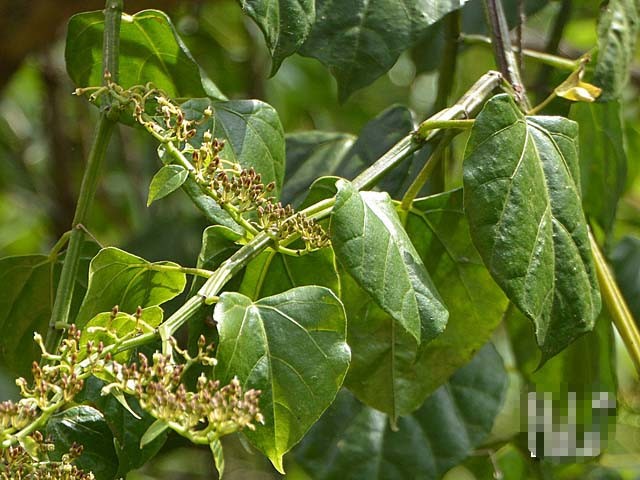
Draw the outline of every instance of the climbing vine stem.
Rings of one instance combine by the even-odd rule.
[[[74,216],[67,250],[56,292],[45,343],[48,351],[55,351],[60,341],[62,332],[57,326],[68,324],[70,310],[75,283],[84,237],[82,226],[85,223],[96,192],[102,164],[106,153],[107,148],[116,124],[111,117],[110,105],[104,104],[96,128],[94,139],[88,158],[82,181],[78,200]],[[103,68],[105,72],[105,83],[111,80],[117,81],[118,73],[119,37],[120,22],[123,6],[122,0],[107,0],[105,7],[105,27],[103,41]]]

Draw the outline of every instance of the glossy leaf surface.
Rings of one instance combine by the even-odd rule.
[[[464,164],[464,202],[473,241],[492,276],[521,311],[534,322],[537,341],[543,353],[542,362],[556,354],[583,333],[592,329],[601,306],[599,290],[589,244],[586,223],[581,205],[577,148],[577,124],[561,117],[524,117],[515,104],[507,95],[498,95],[490,100],[476,119],[466,148]]]
[[[296,52],[304,42],[308,35],[315,19],[315,0],[240,0],[244,12],[252,18],[258,24],[264,35],[270,50],[272,58],[272,74],[277,71],[284,58]]]
[[[132,15],[123,14],[120,29],[119,83],[125,88],[150,82],[173,98],[183,98],[209,96],[224,100],[224,96],[210,80],[205,76],[181,40],[167,15],[159,10],[145,10]],[[100,86],[103,80],[102,51],[102,42],[104,30],[104,15],[101,10],[74,15],[69,22],[65,55],[69,75],[77,87]]]
[[[144,308],[162,304],[178,295],[184,290],[186,282],[185,275],[178,271],[155,271],[151,269],[152,264],[146,260],[113,247],[103,249],[92,261],[89,270],[89,282],[87,292],[76,318],[76,323],[80,329],[92,318],[99,313],[111,311],[117,304],[122,312],[135,312],[138,306]],[[160,262],[159,265],[178,266],[171,262]]]
[[[640,19],[640,7],[636,0],[611,0],[603,8],[598,24],[598,53],[593,82],[604,90],[599,100],[608,101],[619,99],[622,89],[627,82],[631,65],[633,61]]]
[[[428,28],[448,13],[463,6],[466,0],[356,0],[317,0],[316,5],[316,21],[310,34],[300,51],[304,55],[316,58],[326,65],[337,79],[340,97],[343,101],[354,91],[369,84],[392,67],[402,52],[415,43]]]
[[[440,479],[447,470],[467,457],[489,432],[503,399],[506,386],[506,376],[500,356],[489,346],[481,349],[472,362],[458,371],[449,382],[438,389],[414,414],[398,419],[398,431],[391,430],[388,417],[382,413],[361,404],[346,391],[342,391],[333,405],[313,428],[295,453],[297,461],[317,480],[341,479],[346,478],[357,480],[403,480],[407,478]]]
[[[147,206],[151,205],[154,201],[165,197],[182,186],[188,176],[188,172],[184,167],[177,165],[164,165],[153,177],[150,184],[147,202]]]
[[[196,99],[186,102],[181,106],[187,118],[198,122],[195,135],[191,141],[195,145],[201,145],[205,131],[209,130],[214,138],[225,141],[225,146],[219,157],[232,162],[237,162],[245,168],[253,167],[261,176],[264,184],[274,181],[276,185],[275,195],[281,190],[284,175],[285,157],[284,133],[277,113],[269,104],[256,100],[237,100],[225,102],[215,102],[205,99]],[[214,114],[207,120],[203,120],[204,112],[209,106]]]
[[[237,375],[245,388],[256,388],[263,391],[258,402],[266,424],[245,433],[252,443],[268,456],[278,470],[283,471],[282,456],[296,444],[334,399],[342,383],[348,367],[350,354],[346,341],[346,323],[344,309],[339,299],[328,289],[315,286],[297,288],[253,302],[247,297],[238,293],[223,293],[215,308],[214,317],[218,325],[220,341],[218,348],[216,374],[223,382],[227,382]]]
[[[331,219],[331,236],[336,255],[342,265],[364,290],[375,299],[379,306],[393,317],[397,324],[418,342],[427,341],[437,336],[445,327],[448,314],[438,295],[425,267],[407,235],[387,193],[359,192],[348,182],[341,180],[337,182],[338,192]]]
[[[46,434],[55,439],[56,449],[50,456],[58,461],[74,443],[83,446],[83,453],[74,464],[86,472],[93,472],[97,480],[112,480],[117,475],[118,461],[113,442],[113,437],[103,415],[93,407],[85,406],[75,406],[52,416],[47,423]]]

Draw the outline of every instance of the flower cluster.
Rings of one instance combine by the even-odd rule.
[[[58,355],[45,355],[45,358],[51,362],[41,367],[37,362],[33,362],[31,371],[32,371],[33,382],[30,387],[24,378],[19,378],[16,382],[21,391],[21,395],[26,399],[30,399],[36,406],[42,410],[46,409],[51,403],[61,399],[68,403],[84,387],[84,380],[78,376],[77,365],[80,351],[79,347],[80,331],[72,325],[68,330],[67,338],[63,339],[58,349]],[[45,354],[42,338],[38,333],[33,337]]]
[[[142,408],[156,418],[162,420],[175,427],[183,435],[198,443],[208,443],[213,439],[247,428],[255,430],[255,423],[264,423],[258,406],[259,390],[249,390],[244,392],[238,380],[234,378],[228,385],[221,386],[219,381],[209,379],[203,374],[197,379],[195,391],[190,391],[183,382],[183,375],[189,367],[196,363],[207,366],[215,365],[215,360],[207,355],[211,348],[204,348],[204,337],[200,338],[198,355],[192,359],[186,352],[174,347],[185,358],[186,362],[178,364],[172,362],[170,357],[155,352],[151,361],[143,354],[139,354],[139,362],[130,366],[117,365],[114,372],[117,381],[104,388],[108,390],[115,388],[129,393],[137,398]]]
[[[94,374],[100,374],[101,378],[109,378],[111,382],[103,388],[103,394],[121,395],[125,393],[137,398],[142,408],[155,418],[166,422],[169,427],[195,443],[209,443],[223,436],[246,428],[255,429],[255,424],[264,422],[258,406],[259,390],[244,391],[236,377],[226,386],[201,374],[193,390],[189,390],[182,378],[191,366],[212,367],[217,362],[211,355],[214,346],[206,344],[204,337],[199,338],[197,355],[192,356],[172,339],[173,349],[184,360],[176,363],[172,356],[156,352],[150,360],[140,353],[138,363],[128,365],[120,362],[116,353],[123,345],[123,337],[131,341],[131,336],[119,337],[115,326],[95,327],[110,343],[91,341],[81,342],[81,332],[72,324],[55,353],[47,351],[39,334],[33,336],[42,350],[42,357],[47,363],[42,366],[33,362],[33,382],[29,384],[22,377],[17,380],[23,398],[18,402],[6,401],[0,403],[0,454],[4,461],[0,471],[8,479],[84,479],[93,478],[92,474],[85,474],[71,464],[82,450],[74,447],[60,462],[45,461],[47,452],[52,446],[44,442],[37,430],[45,426],[49,417],[69,404],[83,388],[85,379]],[[141,309],[132,317],[132,323],[140,321]],[[118,315],[115,307],[110,316]]]
[[[300,212],[296,213],[290,205],[283,206],[270,195],[276,187],[274,181],[264,185],[260,174],[252,168],[243,168],[240,164],[225,159],[220,155],[225,146],[225,142],[215,138],[210,130],[204,131],[199,144],[193,145],[199,126],[214,115],[212,108],[207,106],[200,120],[187,119],[184,111],[160,90],[149,84],[125,89],[109,80],[106,86],[77,89],[75,94],[82,95],[90,92],[90,100],[95,101],[102,95],[109,95],[124,108],[131,107],[134,119],[163,144],[172,143],[181,157],[182,163],[188,162],[196,180],[209,195],[237,221],[252,233],[262,229],[278,240],[301,238],[305,245],[304,251],[310,251],[326,247],[331,242],[323,228],[314,220]]]
[[[45,442],[42,434],[36,430],[30,437],[32,448],[31,454],[22,446],[12,446],[0,451],[2,462],[0,466],[0,480],[93,480],[94,476],[91,472],[86,473],[72,463],[82,454],[82,447],[73,443],[68,453],[63,455],[60,461],[51,461],[47,459],[47,454],[53,450],[53,445]]]

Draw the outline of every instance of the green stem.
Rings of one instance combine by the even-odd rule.
[[[410,154],[421,147],[435,135],[438,128],[466,125],[469,123],[449,122],[461,116],[467,116],[479,108],[494,89],[500,85],[502,78],[498,72],[488,72],[479,79],[455,105],[437,114],[423,123],[424,127],[421,133],[417,131],[409,135],[399,142],[371,166],[361,173],[353,182],[357,189],[363,189],[372,185],[382,176],[399,164]],[[145,343],[154,339],[159,335],[163,341],[163,349],[165,353],[171,353],[171,347],[168,339],[195,313],[205,305],[218,301],[218,295],[226,283],[252,260],[267,248],[275,247],[276,239],[264,232],[260,232],[230,257],[210,276],[197,293],[159,327],[157,332],[149,333],[124,342],[118,347],[118,351]],[[319,220],[329,215],[335,202],[335,198],[323,200],[301,211],[310,217]],[[167,149],[179,161],[184,157],[178,150],[174,151]],[[292,238],[284,242],[285,245],[294,239]]]
[[[61,236],[51,249],[49,255],[50,259],[54,260],[59,254],[69,241],[71,235],[71,231],[67,231]]]
[[[464,119],[442,120],[436,119],[432,120],[428,119],[420,124],[417,130],[417,135],[422,138],[426,139],[430,131],[438,129],[445,129],[449,128],[454,129],[467,129],[472,127],[474,123],[474,119]]]
[[[621,292],[592,233],[589,232],[590,243],[596,266],[596,271],[600,287],[604,302],[623,341],[628,353],[632,360],[638,374],[640,374],[640,332]]]
[[[209,278],[215,273],[209,270],[197,268],[185,267],[177,265],[168,265],[153,263],[145,266],[145,268],[149,270],[163,272],[180,272],[188,275],[192,275],[201,277],[205,278]]]
[[[413,202],[428,179],[435,167],[439,164],[445,150],[453,137],[453,135],[445,135],[438,143],[423,167],[409,187],[402,199],[401,205],[401,209],[406,212],[410,209]]]
[[[110,117],[110,105],[105,105],[102,111],[96,127],[96,131],[84,174],[74,216],[66,255],[57,289],[54,303],[45,342],[48,351],[52,352],[56,351],[63,332],[55,327],[58,323],[67,325],[84,236],[80,226],[85,223],[96,192],[99,176],[108,145],[116,124]],[[111,74],[111,80],[118,81],[118,63],[119,31],[122,8],[122,0],[107,0],[105,7],[105,28],[103,40],[103,69]],[[104,82],[109,81],[105,78]]]
[[[550,95],[545,98],[541,103],[530,109],[527,113],[529,115],[534,115],[541,111],[542,110],[552,102],[557,96],[557,95],[554,90]]]
[[[253,259],[273,243],[273,238],[262,232],[241,248],[225,261],[221,265],[203,285],[195,296],[190,298],[185,304],[160,326],[158,330],[163,343],[163,349],[164,353],[170,353],[171,349],[168,340],[186,321],[202,307],[217,300],[217,296],[227,282]]]
[[[494,50],[494,54],[499,70],[507,81],[512,87],[516,94],[515,96],[522,109],[526,111],[530,109],[529,101],[526,96],[524,84],[521,77],[516,56],[511,43],[508,26],[502,5],[501,0],[484,0],[487,23],[491,33],[492,43]]]
[[[46,346],[49,351],[56,351],[62,332],[55,328],[56,324],[67,324],[75,285],[75,279],[79,264],[84,237],[84,233],[79,226],[85,222],[96,191],[99,175],[108,144],[115,126],[114,122],[103,113],[99,118],[93,143],[82,182],[65,257],[53,307],[46,339]]]
[[[560,70],[574,71],[580,66],[580,60],[574,60],[547,53],[524,48],[522,52],[525,57],[535,60],[541,63]],[[490,38],[482,35],[470,34],[463,34],[460,38],[464,43],[472,45],[480,45],[491,46],[492,42]]]
[[[106,0],[104,13],[105,19],[105,26],[103,40],[103,68],[105,77],[109,76],[112,81],[117,83],[119,78],[119,42],[120,26],[123,8],[123,0]],[[105,95],[105,112],[109,115],[112,120],[116,120],[119,112],[111,110],[111,99],[109,95]]]
[[[403,138],[378,160],[354,179],[353,184],[359,190],[365,189],[376,183],[378,179],[395,167],[403,160],[423,146],[435,136],[440,128],[458,128],[465,123],[460,123],[459,117],[469,117],[484,103],[487,98],[502,82],[502,77],[500,73],[493,71],[483,74],[456,104],[439,112],[429,119],[423,122],[417,131]]]

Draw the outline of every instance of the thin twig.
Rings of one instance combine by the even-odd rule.
[[[500,71],[506,80],[512,87],[516,95],[516,100],[524,111],[530,110],[530,106],[520,74],[517,59],[512,46],[507,23],[501,0],[484,0],[485,9],[488,25],[491,33],[492,43],[496,62]]]

